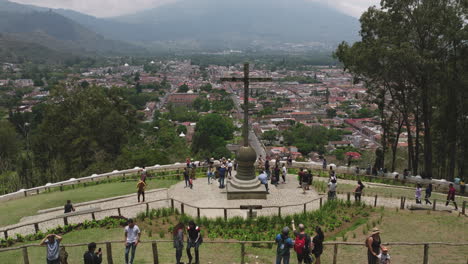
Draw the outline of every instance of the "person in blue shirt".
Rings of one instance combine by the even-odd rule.
[[[269,192],[268,183],[268,176],[266,172],[265,171],[261,173],[258,177],[258,179],[261,183],[261,184],[265,185],[266,191],[267,192]]]
[[[227,170],[226,166],[223,163],[219,169],[219,188],[225,188],[225,178]]]
[[[281,234],[278,234],[275,239],[276,243],[278,244],[277,249],[277,251],[276,264],[281,264],[281,263],[285,264],[289,264],[290,256],[290,250],[294,245],[294,243],[292,239],[288,237],[289,232],[289,228],[288,227],[284,227]]]

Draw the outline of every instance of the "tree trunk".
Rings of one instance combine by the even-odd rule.
[[[398,148],[398,143],[401,132],[403,125],[403,121],[400,116],[398,122],[398,128],[397,130],[395,139],[392,146],[392,159],[391,170],[392,172],[395,171],[396,156]]]

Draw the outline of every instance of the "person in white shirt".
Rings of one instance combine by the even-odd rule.
[[[337,184],[335,179],[332,179],[328,184],[329,191],[328,194],[328,199],[332,200],[336,199],[336,190]]]
[[[388,249],[384,247],[383,249],[382,247],[382,251],[381,254],[378,255],[379,260],[379,264],[389,264],[391,263],[390,256],[388,253]]]
[[[140,235],[141,233],[139,227],[135,224],[133,219],[128,219],[128,226],[125,227],[125,263],[128,264],[133,264],[133,262],[135,255],[136,248],[138,244],[140,241]],[[131,257],[129,262],[129,255],[131,249]]]
[[[285,164],[283,164],[282,169],[282,175],[283,183],[287,183],[286,182],[287,169]]]
[[[229,159],[228,158],[227,168],[229,177],[232,177],[233,164],[231,160]]]

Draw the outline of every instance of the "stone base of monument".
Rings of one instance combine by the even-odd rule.
[[[226,189],[227,193],[227,199],[230,200],[256,199],[267,199],[267,193],[265,189],[264,185],[261,184],[259,180],[255,179],[247,181],[243,180],[242,181],[238,179],[234,176],[231,180],[228,181]]]

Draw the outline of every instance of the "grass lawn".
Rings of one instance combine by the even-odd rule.
[[[460,242],[467,242],[468,238],[468,221],[466,217],[458,217],[457,214],[452,214],[443,212],[421,211],[407,211],[385,210],[380,224],[377,223],[380,218],[379,213],[370,219],[366,225],[363,225],[352,231],[347,232],[344,236],[348,242],[355,242],[364,243],[368,233],[374,224],[378,226],[381,231],[381,238],[383,242],[451,242],[455,243]],[[468,246],[446,246],[434,245],[429,247],[429,263],[436,264],[438,263],[463,264],[467,263],[468,253]],[[392,258],[392,263],[422,263],[423,259],[423,246],[389,246],[389,252]],[[338,250],[339,260],[347,259],[348,263],[365,263],[367,259],[367,251],[365,247],[349,246],[340,246]],[[325,247],[323,259],[327,263],[331,263],[332,258],[333,246]],[[342,237],[336,241],[344,241]]]
[[[343,241],[364,243],[370,229],[375,225],[381,229],[382,242],[466,242],[468,234],[466,227],[468,223],[467,217],[459,217],[453,214],[438,212],[423,212],[387,210],[378,209],[367,218],[357,218],[330,233],[325,234],[327,241]],[[240,246],[236,244],[217,244],[203,243],[200,248],[201,263],[240,263]],[[82,243],[116,240],[123,240],[123,228],[95,228],[70,232],[64,235],[63,244]],[[451,247],[447,246],[430,246],[429,251],[429,263],[435,264],[439,263],[466,264],[467,258],[468,246]],[[136,220],[142,231],[142,240],[172,239],[167,227],[177,220],[172,216],[151,220]],[[423,255],[423,246],[390,246],[390,253],[393,263],[421,263]],[[245,259],[247,263],[273,263],[275,256],[276,246],[254,246],[247,244]],[[366,263],[366,248],[362,246],[340,246],[338,250],[338,263]],[[158,243],[158,249],[160,263],[174,263],[174,250],[171,243]],[[135,264],[152,263],[152,253],[151,244],[142,243],[138,248]],[[21,251],[16,251],[0,253],[2,263],[23,263]],[[85,247],[68,247],[69,263],[82,263],[82,256],[86,249]],[[44,263],[45,248],[28,248],[30,263]],[[124,263],[124,248],[123,243],[113,243],[112,248],[114,263]],[[325,246],[322,263],[332,263],[333,246]],[[97,245],[102,248],[106,259],[105,245]],[[184,249],[183,262],[188,260]],[[291,251],[292,260],[296,255]],[[205,234],[205,242],[210,241]],[[155,230],[166,230],[160,233]],[[278,225],[278,232],[282,228]],[[32,243],[38,244],[38,240]]]
[[[22,217],[36,214],[37,211],[43,209],[51,208],[64,205],[67,199],[69,199],[76,203],[89,201],[134,193],[136,189],[136,181],[119,182],[104,183],[100,183],[89,185],[86,187],[78,187],[75,189],[69,189],[62,192],[58,191],[47,192],[23,198],[0,203],[0,226],[4,226],[17,223]],[[148,181],[148,190],[160,188],[166,188],[178,182],[176,179],[152,179]]]

